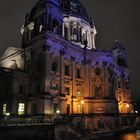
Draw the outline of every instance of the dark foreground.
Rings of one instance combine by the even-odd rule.
[[[140,140],[140,126],[136,127],[129,127],[120,129],[117,131],[114,130],[106,132],[98,132],[90,133],[83,130],[83,132],[79,135],[80,134],[75,132],[77,131],[74,129],[73,130],[69,127],[68,129],[68,125],[64,124],[55,125],[53,124],[49,124],[45,125],[32,125],[10,126],[6,126],[0,127],[0,140]]]
[[[54,126],[52,125],[44,125],[36,126],[32,125],[34,126],[16,126],[4,127],[0,127],[0,140],[54,140]]]

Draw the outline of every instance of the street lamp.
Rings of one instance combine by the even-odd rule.
[[[10,113],[7,113],[4,115],[9,116],[10,116]]]
[[[128,114],[130,111],[129,107],[131,106],[127,103],[126,106],[126,110]]]
[[[135,113],[138,114],[138,111],[136,109]]]
[[[82,99],[81,102],[82,106],[84,103],[84,101]]]
[[[60,110],[57,110],[56,113],[59,114],[60,114]]]
[[[129,108],[129,104],[126,104],[126,107]]]

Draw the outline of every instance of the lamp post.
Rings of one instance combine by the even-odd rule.
[[[6,127],[8,123],[8,119],[10,115],[9,111],[8,113],[5,114],[4,119],[4,124]]]
[[[127,103],[126,105],[127,111],[128,113],[129,111],[129,107],[131,106]]]

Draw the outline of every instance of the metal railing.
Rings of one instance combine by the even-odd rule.
[[[47,117],[39,116],[25,117],[16,117],[4,116],[0,118],[0,126],[20,126],[24,125],[22,126],[31,125],[51,125],[53,124],[53,120],[51,118]]]

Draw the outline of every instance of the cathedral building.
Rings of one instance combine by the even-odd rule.
[[[95,43],[95,37],[97,32],[92,18],[89,17],[85,8],[79,0],[39,0],[25,17],[25,22],[21,30],[22,38],[22,44],[20,48],[9,47],[0,58],[0,113],[6,116],[7,112],[10,116],[15,115],[23,116],[28,115],[34,116],[41,115],[45,118],[56,116],[58,114],[61,116],[73,116],[73,123],[77,124],[82,122],[85,128],[96,129],[110,129],[119,127],[122,122],[122,118],[121,114],[133,113],[133,106],[131,102],[131,95],[129,71],[127,64],[127,54],[125,49],[122,44],[117,41],[115,41],[111,50],[105,50],[96,48]]]

